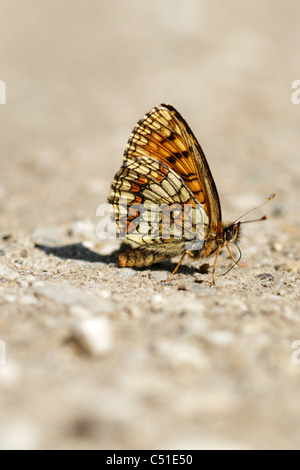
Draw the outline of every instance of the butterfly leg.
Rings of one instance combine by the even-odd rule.
[[[215,271],[218,257],[220,252],[221,246],[220,244],[217,250],[216,256],[213,267],[212,280],[214,286],[215,284]]]
[[[177,271],[185,256],[188,252],[184,252],[179,261],[176,267],[172,273],[167,279],[163,280],[163,282],[166,282],[170,280]]]
[[[245,263],[237,263],[232,253],[228,244],[226,242],[226,246],[229,253],[231,257],[231,258],[234,262],[235,263],[240,267],[245,267],[248,265]]]

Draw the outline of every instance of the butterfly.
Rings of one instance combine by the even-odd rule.
[[[222,247],[226,246],[235,266],[240,261],[241,253],[238,261],[235,260],[229,245],[233,243],[237,246],[241,232],[241,217],[230,224],[223,224],[220,201],[216,186],[204,153],[188,124],[177,110],[170,104],[161,104],[148,112],[134,127],[125,150],[123,163],[113,180],[108,200],[112,207],[118,236],[136,243],[138,247],[131,247],[119,253],[119,267],[137,267],[148,266],[178,256],[182,256],[169,279],[174,275],[186,255],[199,259],[215,255],[212,274],[213,285],[215,281],[215,272],[218,256]],[[275,195],[271,195],[266,202],[272,199]],[[265,220],[265,216],[256,220]]]

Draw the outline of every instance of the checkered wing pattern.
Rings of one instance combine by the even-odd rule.
[[[159,244],[161,249],[168,249],[167,245],[173,245],[172,249],[176,251],[176,244],[180,254],[182,245],[195,239],[204,240],[205,229],[208,224],[208,218],[202,206],[178,174],[167,166],[148,156],[143,156],[134,160],[125,160],[122,167],[115,176],[111,189],[109,201],[113,206],[119,235],[124,237],[141,245],[146,245],[150,248],[158,249]]]

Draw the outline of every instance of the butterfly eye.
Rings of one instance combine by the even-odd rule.
[[[235,225],[230,225],[224,229],[224,240],[226,240],[228,242],[236,241],[238,239],[239,235],[240,228],[240,224],[233,224]]]
[[[229,226],[224,229],[224,238],[226,241],[230,241],[234,238],[236,231],[234,228],[234,226]]]
[[[240,237],[240,223],[239,221],[236,225],[235,223],[227,227],[225,227],[223,235],[224,241],[233,242],[238,242]]]

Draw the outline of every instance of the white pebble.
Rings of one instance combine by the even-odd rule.
[[[4,296],[5,301],[9,302],[10,303],[14,303],[16,300],[16,296],[12,294],[8,294]]]
[[[17,271],[9,270],[3,270],[0,274],[1,277],[5,279],[10,281],[14,281],[19,277],[19,273]]]
[[[163,298],[162,295],[158,294],[155,294],[152,299],[153,304],[155,305],[159,305],[163,302]]]
[[[13,450],[17,449],[22,450],[30,450],[37,449],[41,446],[40,437],[40,430],[35,423],[29,421],[21,418],[16,420],[1,423],[2,425],[0,429],[0,450]]]
[[[37,294],[43,296],[52,300],[58,303],[66,304],[71,306],[75,305],[79,305],[85,308],[90,311],[94,314],[100,313],[104,313],[109,314],[113,312],[115,308],[115,304],[112,302],[101,297],[74,286],[68,285],[56,284],[58,285],[51,284],[45,285],[36,289]]]
[[[94,250],[95,246],[94,248],[94,244],[93,241],[87,240],[83,240],[82,243],[82,245],[86,248],[90,250]]]
[[[206,367],[207,362],[207,358],[203,354],[199,348],[194,345],[187,342],[175,342],[167,340],[161,340],[156,343],[155,348],[159,355],[170,365],[174,367],[183,366],[191,366],[195,368],[201,369]]]
[[[212,343],[217,346],[221,346],[221,347],[229,345],[233,341],[234,337],[234,333],[230,331],[221,330],[217,330],[211,332],[207,334],[207,339]]]
[[[131,268],[121,268],[116,272],[117,276],[122,277],[127,277],[135,275],[138,272]]]
[[[214,294],[215,292],[215,288],[211,286],[211,287],[206,286],[204,285],[200,285],[196,283],[191,286],[191,291],[195,293],[195,294],[199,294],[204,296]]]
[[[94,239],[96,234],[96,228],[95,223],[88,219],[85,220],[77,221],[73,223],[71,228],[72,234],[73,237],[77,238]]]
[[[6,389],[17,386],[22,376],[21,369],[19,365],[11,359],[7,360],[7,358],[5,358],[5,364],[4,364],[0,362],[0,388]]]
[[[151,273],[151,279],[152,279],[157,282],[165,281],[169,278],[171,273],[166,271],[154,271],[152,272]]]
[[[97,357],[106,355],[112,350],[113,346],[113,334],[111,324],[109,320],[105,317],[100,317],[98,318],[94,318],[83,320],[75,326],[74,331],[74,335],[75,339],[78,343],[89,355]]]
[[[36,297],[32,295],[25,295],[20,298],[20,303],[24,305],[29,305],[36,304],[38,302]]]
[[[111,297],[111,292],[108,290],[102,290],[100,293],[100,294],[103,299],[107,299]]]
[[[116,250],[119,249],[119,240],[103,240],[99,239],[101,240],[95,247],[100,254],[103,255],[108,255],[112,253]]]
[[[86,308],[84,306],[78,305],[71,305],[69,311],[69,312],[72,317],[81,318],[87,318],[91,316],[91,312]]]
[[[4,278],[4,277],[9,271],[9,270],[2,267],[0,267],[0,278]]]
[[[277,243],[272,244],[272,247],[273,251],[278,252],[282,252],[283,248],[282,244],[281,244],[277,242]]]

